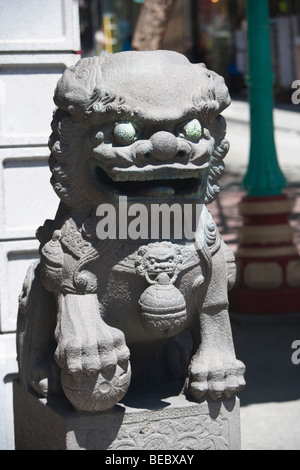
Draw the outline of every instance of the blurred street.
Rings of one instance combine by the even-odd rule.
[[[238,395],[241,401],[241,418],[242,450],[300,450],[300,365],[293,365],[291,358],[293,351],[291,347],[293,341],[300,340],[300,313],[286,315],[246,316],[231,314],[233,334],[237,357],[246,364],[246,374],[247,388]],[[232,105],[223,114],[227,121],[227,136],[231,144],[231,148],[225,160],[226,167],[225,174],[220,181],[222,190],[218,199],[209,207],[226,242],[236,251],[238,240],[238,228],[242,225],[237,206],[244,193],[241,186],[241,182],[247,167],[249,147],[249,110],[247,102],[233,101]],[[295,228],[295,242],[300,250],[300,107],[291,105],[283,109],[276,108],[274,113],[275,123],[275,137],[279,162],[287,180],[287,193],[295,202],[290,224]]]
[[[246,172],[248,163],[250,143],[249,112],[249,105],[246,101],[232,100],[231,105],[222,113],[227,122],[227,132],[226,137],[230,143],[230,149],[225,159],[225,172],[220,181],[221,191],[219,198],[209,208],[218,224],[223,237],[235,251],[237,243],[237,232],[242,223],[238,213],[237,205],[245,193],[242,187],[242,180]],[[300,247],[300,105],[296,106],[292,104],[283,108],[275,108],[274,113],[275,139],[279,164],[286,178],[287,185],[285,192],[294,200],[294,208],[291,217],[291,224],[295,229],[295,243]]]
[[[274,114],[275,138],[277,148],[278,160],[288,182],[289,186],[300,186],[300,158],[299,154],[300,146],[300,105],[294,105],[292,104],[274,108]],[[238,181],[233,181],[238,187],[239,183],[239,176],[244,175],[247,167],[250,141],[249,122],[249,106],[246,101],[232,100],[231,105],[222,113],[227,122],[227,137],[230,141],[231,147],[226,160],[226,173],[231,174],[233,179],[236,177]]]

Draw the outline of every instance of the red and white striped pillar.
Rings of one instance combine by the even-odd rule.
[[[237,270],[237,284],[230,294],[230,305],[231,311],[246,314],[290,313],[300,311],[300,260],[297,248],[294,243],[294,231],[288,222],[292,209],[292,201],[284,194],[274,196],[244,197],[239,205],[239,212],[243,219],[243,224],[239,233],[239,246],[236,254]]]

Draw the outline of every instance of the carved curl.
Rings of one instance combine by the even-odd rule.
[[[201,71],[201,86],[199,90],[195,92],[192,98],[195,107],[201,115],[203,122],[209,126],[213,125],[215,120],[221,112],[225,110],[230,104],[231,100],[228,91],[228,89],[223,78],[214,72],[207,69],[205,64],[195,64],[195,69]]]

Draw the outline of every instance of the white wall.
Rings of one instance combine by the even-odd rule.
[[[38,243],[35,237],[35,230],[48,218],[53,218],[59,202],[49,182],[51,176],[47,163],[49,152],[47,145],[54,106],[52,98],[57,81],[66,67],[75,64],[81,57],[75,52],[80,50],[79,19],[78,0],[0,0],[0,193],[0,441],[0,450],[14,449],[12,398],[12,380],[17,371],[15,340],[16,321],[19,295],[27,268],[31,262],[38,258]]]

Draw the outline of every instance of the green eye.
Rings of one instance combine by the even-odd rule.
[[[187,123],[183,128],[183,132],[182,132],[178,135],[187,139],[193,142],[197,143],[199,140],[202,134],[202,128],[200,123],[197,119],[193,119],[193,120]]]
[[[136,137],[136,130],[134,126],[131,122],[122,122],[120,123],[116,123],[114,129],[114,135],[116,140],[118,144],[123,145],[129,145],[135,141]]]

